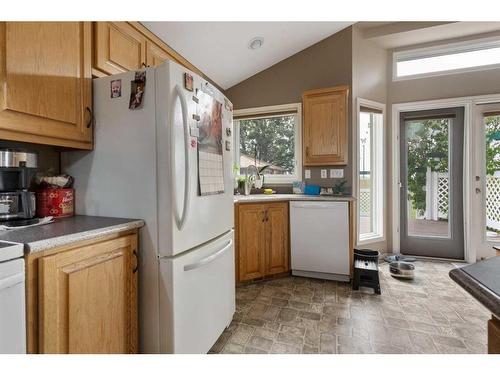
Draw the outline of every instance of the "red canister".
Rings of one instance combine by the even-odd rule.
[[[74,189],[70,188],[47,188],[38,190],[36,194],[36,212],[38,217],[54,216],[55,217],[66,217],[74,215]]]

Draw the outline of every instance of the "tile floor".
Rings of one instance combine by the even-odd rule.
[[[210,353],[487,353],[487,337],[486,324],[490,316],[489,312],[449,278],[448,271],[454,267],[451,263],[417,261],[416,278],[411,281],[402,281],[390,277],[387,263],[381,263],[381,280],[382,296],[374,295],[371,290],[352,291],[349,284],[298,277],[289,277],[259,282],[238,287],[236,293],[236,313],[232,322],[212,348]]]

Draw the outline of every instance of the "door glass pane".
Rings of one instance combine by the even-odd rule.
[[[486,211],[486,235],[488,240],[500,240],[500,114],[484,117],[486,149],[486,199],[485,203]]]
[[[407,155],[406,177],[407,202],[406,206],[407,214],[407,224],[408,236],[431,237],[450,237],[449,222],[450,192],[449,165],[449,128],[452,120],[448,118],[433,118],[429,119],[410,120],[405,122],[405,143]]]
[[[359,216],[360,227],[359,231],[361,236],[368,234],[373,232],[373,201],[371,153],[372,139],[372,128],[371,113],[365,112],[360,112],[359,143]]]

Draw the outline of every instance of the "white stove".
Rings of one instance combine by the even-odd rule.
[[[0,241],[0,354],[9,354],[26,353],[26,325],[25,302],[25,290],[24,249],[23,244],[4,241]]]

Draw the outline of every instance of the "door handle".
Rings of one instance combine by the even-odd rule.
[[[9,288],[20,284],[24,282],[25,280],[25,276],[23,273],[19,273],[0,280],[0,290]]]
[[[136,250],[134,248],[133,253],[134,258],[135,256],[136,261],[136,265],[132,272],[135,274],[138,270],[139,266],[139,260],[138,255]]]
[[[209,263],[210,263],[219,257],[223,255],[223,254],[232,244],[232,240],[229,240],[224,247],[220,249],[208,256],[202,259],[197,262],[190,264],[184,266],[184,271],[189,271],[203,266]]]
[[[85,111],[89,114],[88,120],[86,124],[86,127],[89,128],[91,127],[94,121],[94,118],[92,110],[87,106]]]

